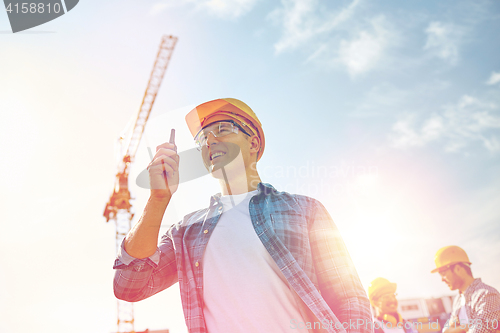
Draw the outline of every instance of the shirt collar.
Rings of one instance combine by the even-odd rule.
[[[463,294],[465,295],[463,296],[468,296],[468,294],[472,293],[476,288],[478,284],[482,283],[481,278],[476,278],[467,288]]]
[[[275,188],[271,185],[267,183],[263,183],[261,181],[258,185],[259,194],[257,195],[262,195],[267,196],[271,194],[273,194],[277,192]]]
[[[271,184],[260,182],[257,187],[258,192],[257,196],[262,197],[260,196],[266,197],[264,196],[268,196],[277,192],[276,190]],[[221,193],[217,193],[217,194],[211,196],[210,202],[210,206],[218,205],[220,201]]]

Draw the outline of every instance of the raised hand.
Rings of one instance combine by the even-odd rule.
[[[170,200],[171,196],[176,192],[179,182],[179,157],[175,143],[168,143],[168,142],[156,147],[156,152],[152,160],[148,166],[151,194],[152,198],[160,200]]]

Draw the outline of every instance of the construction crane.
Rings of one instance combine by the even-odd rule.
[[[115,222],[116,228],[116,250],[118,250],[123,240],[131,228],[131,222],[134,215],[132,211],[131,196],[128,185],[128,179],[131,166],[133,162],[141,139],[164,75],[177,41],[177,37],[171,36],[163,36],[161,42],[159,49],[142,102],[140,109],[128,139],[127,141],[122,135],[119,140],[121,147],[119,154],[118,170],[115,180],[114,188],[103,214],[107,223],[111,220]],[[117,317],[118,333],[134,333],[134,320],[133,303],[118,300],[117,309]]]

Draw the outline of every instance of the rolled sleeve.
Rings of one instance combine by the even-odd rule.
[[[160,252],[158,248],[156,250],[154,254],[147,258],[140,259],[133,257],[127,253],[124,247],[125,239],[124,239],[119,247],[117,257],[114,264],[113,269],[124,269],[129,268],[133,269],[144,268],[146,264],[154,268],[158,266],[160,259]]]
[[[169,287],[178,281],[177,270],[177,266],[173,244],[171,238],[165,233],[156,251],[152,256],[142,259],[138,259],[131,256],[125,251],[123,242],[119,250],[117,258],[113,267],[115,271],[113,286],[115,296],[119,299],[131,302],[136,302],[147,298]]]

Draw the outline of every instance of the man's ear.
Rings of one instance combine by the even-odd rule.
[[[463,267],[460,266],[462,265],[454,265],[452,271],[457,275],[462,276],[462,275],[464,272]]]
[[[258,153],[260,149],[260,144],[261,146],[260,138],[256,135],[254,135],[249,138],[250,140],[250,145],[251,143],[250,150],[253,152]]]

